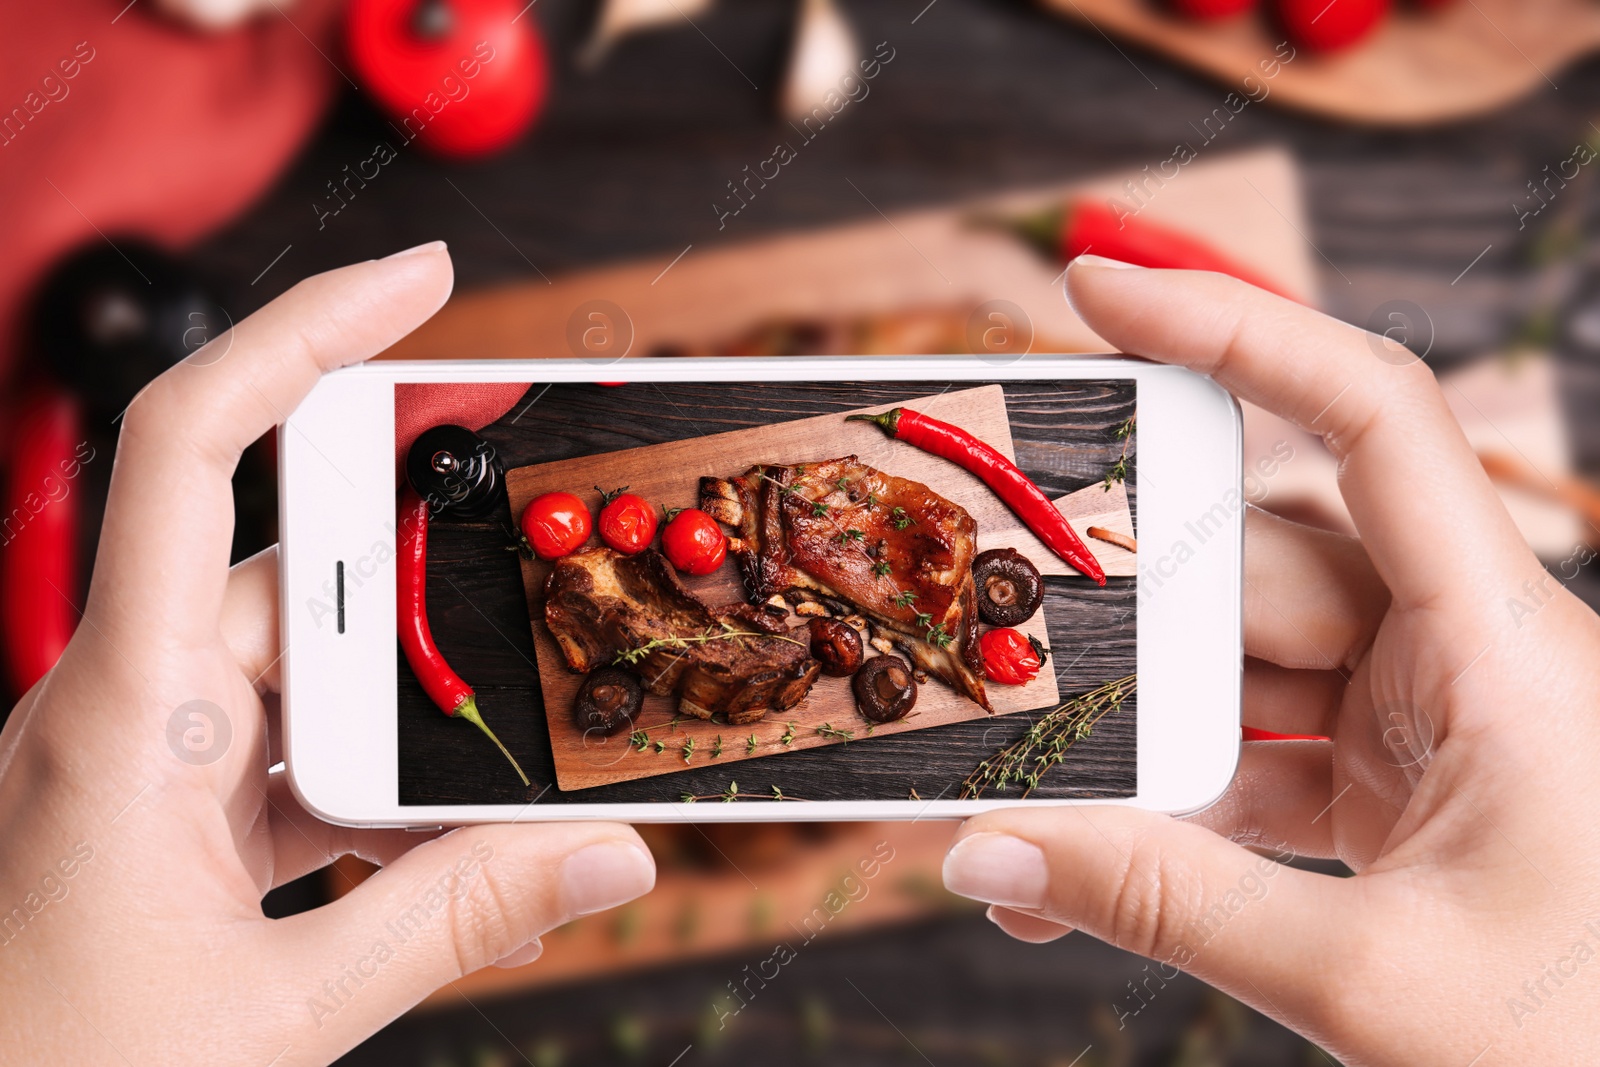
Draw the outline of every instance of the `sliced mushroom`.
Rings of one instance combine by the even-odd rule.
[[[843,677],[854,673],[863,663],[864,650],[860,632],[839,619],[815,618],[810,623],[810,652],[822,665],[823,673],[836,677]]]
[[[829,616],[828,609],[821,603],[814,601],[803,601],[794,607],[795,614],[803,617],[816,618],[824,618]]]
[[[1044,586],[1039,572],[1030,561],[1012,548],[997,548],[980,553],[974,560],[972,570],[977,593],[979,615],[984,621],[996,626],[1016,626],[1034,615],[1043,601]]]
[[[918,687],[911,668],[904,659],[893,655],[882,655],[871,660],[857,672],[853,681],[853,688],[861,715],[874,722],[885,723],[902,719],[912,710],[917,698]]]
[[[643,691],[640,681],[634,674],[616,667],[602,667],[588,674],[578,692],[574,707],[575,720],[580,729],[611,735],[630,728],[642,705]]]

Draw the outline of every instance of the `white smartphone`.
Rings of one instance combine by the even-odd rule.
[[[1230,783],[1240,751],[1242,527],[1241,422],[1236,401],[1206,377],[1128,358],[1031,355],[996,364],[974,357],[375,362],[326,375],[280,431],[284,759],[297,797],[321,819],[356,826],[428,826],[531,819],[764,820],[957,817],[1009,804],[1122,803],[1181,814],[1207,806]]]

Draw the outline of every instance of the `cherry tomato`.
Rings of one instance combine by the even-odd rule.
[[[1278,10],[1279,20],[1292,43],[1314,51],[1333,51],[1353,45],[1373,32],[1386,14],[1389,6],[1388,0],[1281,0]]]
[[[1176,13],[1196,20],[1209,20],[1225,18],[1253,9],[1259,0],[1169,0],[1170,6]]]
[[[715,520],[701,510],[691,508],[669,512],[667,524],[662,534],[662,547],[670,562],[679,570],[692,575],[710,574],[724,562],[727,550],[727,539]]]
[[[522,533],[537,556],[546,560],[556,559],[575,551],[587,541],[591,532],[591,518],[587,507],[579,497],[569,492],[553,492],[539,495],[527,505],[520,519]]]
[[[1039,672],[1048,653],[1038,641],[1011,627],[991,629],[980,638],[979,648],[984,674],[987,679],[998,684],[1021,685],[1033,680]]]
[[[657,518],[653,507],[641,497],[626,492],[625,487],[602,494],[602,508],[599,515],[598,529],[602,541],[611,548],[626,555],[636,554],[649,547],[654,538],[657,526]]]

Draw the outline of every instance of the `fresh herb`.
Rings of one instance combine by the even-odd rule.
[[[702,645],[711,641],[734,639],[745,637],[779,640],[805,647],[805,642],[781,635],[750,631],[734,630],[730,628],[718,633],[708,633],[689,637],[671,636],[653,639],[636,648],[619,651],[612,661],[613,665],[637,665],[657,649],[666,648],[682,650],[694,645]]]
[[[721,756],[723,751],[723,742],[720,734],[718,734],[715,739],[711,753],[711,758],[716,758]]]
[[[873,573],[880,577],[888,576],[891,570],[891,564],[887,561],[879,561],[873,565]]]
[[[812,501],[812,513],[814,517],[823,517],[829,513],[829,505],[820,500]]]
[[[631,744],[639,751],[643,752],[650,742],[650,738],[646,730],[634,730],[629,739]]]
[[[747,738],[746,745],[746,754],[748,755],[752,754],[756,751],[758,743],[755,736],[752,734]]]
[[[1120,709],[1124,701],[1136,692],[1137,675],[1129,675],[1104,684],[1063,704],[1046,713],[1018,740],[982,762],[963,782],[958,799],[976,799],[989,787],[1003,792],[1012,783],[1022,784],[1024,798],[1037,788],[1047,770],[1063,761],[1072,744],[1089,736],[1101,718]]]
[[[916,520],[907,513],[903,507],[897,506],[891,510],[891,521],[897,530],[904,530],[909,526],[915,524]]]
[[[917,612],[914,617],[915,624],[925,629],[929,629],[932,627],[933,617],[931,613],[921,612]]]
[[[1136,415],[1121,423],[1115,432],[1115,437],[1123,442],[1120,456],[1107,473],[1103,485],[1103,491],[1109,492],[1114,484],[1125,482],[1129,470],[1128,459],[1128,452],[1135,426]]]
[[[873,507],[877,504],[878,500],[875,492],[869,492],[864,502],[865,506],[869,508]]]
[[[824,737],[847,742],[855,737],[852,730],[835,728],[831,723],[824,723],[816,728],[815,732]]]
[[[836,535],[835,539],[842,543],[861,541],[864,537],[863,533],[860,529],[850,528]]]
[[[928,628],[926,635],[928,642],[942,649],[948,649],[954,638],[947,632],[944,624],[940,623]]]
[[[666,745],[664,741],[658,740],[653,743],[654,750],[658,754],[664,752]]]
[[[769,799],[767,794],[756,794],[741,792],[736,781],[730,781],[729,785],[719,793],[705,794],[680,793],[679,798],[682,803],[717,800],[727,803],[743,800],[752,800]],[[779,786],[773,785],[770,787],[770,799],[776,801],[797,802],[805,799],[784,793]]]
[[[849,483],[847,477],[841,476],[834,483],[838,490],[847,494],[848,496],[848,487]]]
[[[894,605],[901,608],[906,608],[911,606],[912,602],[918,599],[918,595],[914,592],[909,590],[905,590],[896,595],[893,600]]]
[[[790,747],[796,738],[796,724],[793,722],[788,722],[786,731],[779,740],[779,743],[786,747]]]
[[[681,748],[681,758],[687,766],[691,761],[694,750],[694,740],[693,736],[687,736]]]

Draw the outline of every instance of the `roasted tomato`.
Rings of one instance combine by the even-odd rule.
[[[1015,685],[1025,684],[1037,676],[1049,652],[1036,640],[1008,626],[991,630],[980,637],[979,650],[984,674],[987,679],[998,684]]]
[[[587,507],[578,496],[567,492],[552,492],[538,496],[528,504],[520,519],[521,530],[533,552],[542,559],[551,560],[565,556],[582,546],[589,538],[591,531],[591,518]]]
[[[598,529],[601,540],[608,546],[625,555],[634,555],[649,547],[654,539],[657,526],[657,518],[653,507],[641,497],[626,492],[626,487],[608,492],[602,491],[602,508],[599,515]]]
[[[690,508],[668,512],[668,522],[662,534],[662,548],[670,562],[680,571],[694,575],[704,575],[716,570],[725,560],[728,540],[715,520],[699,509]]]

